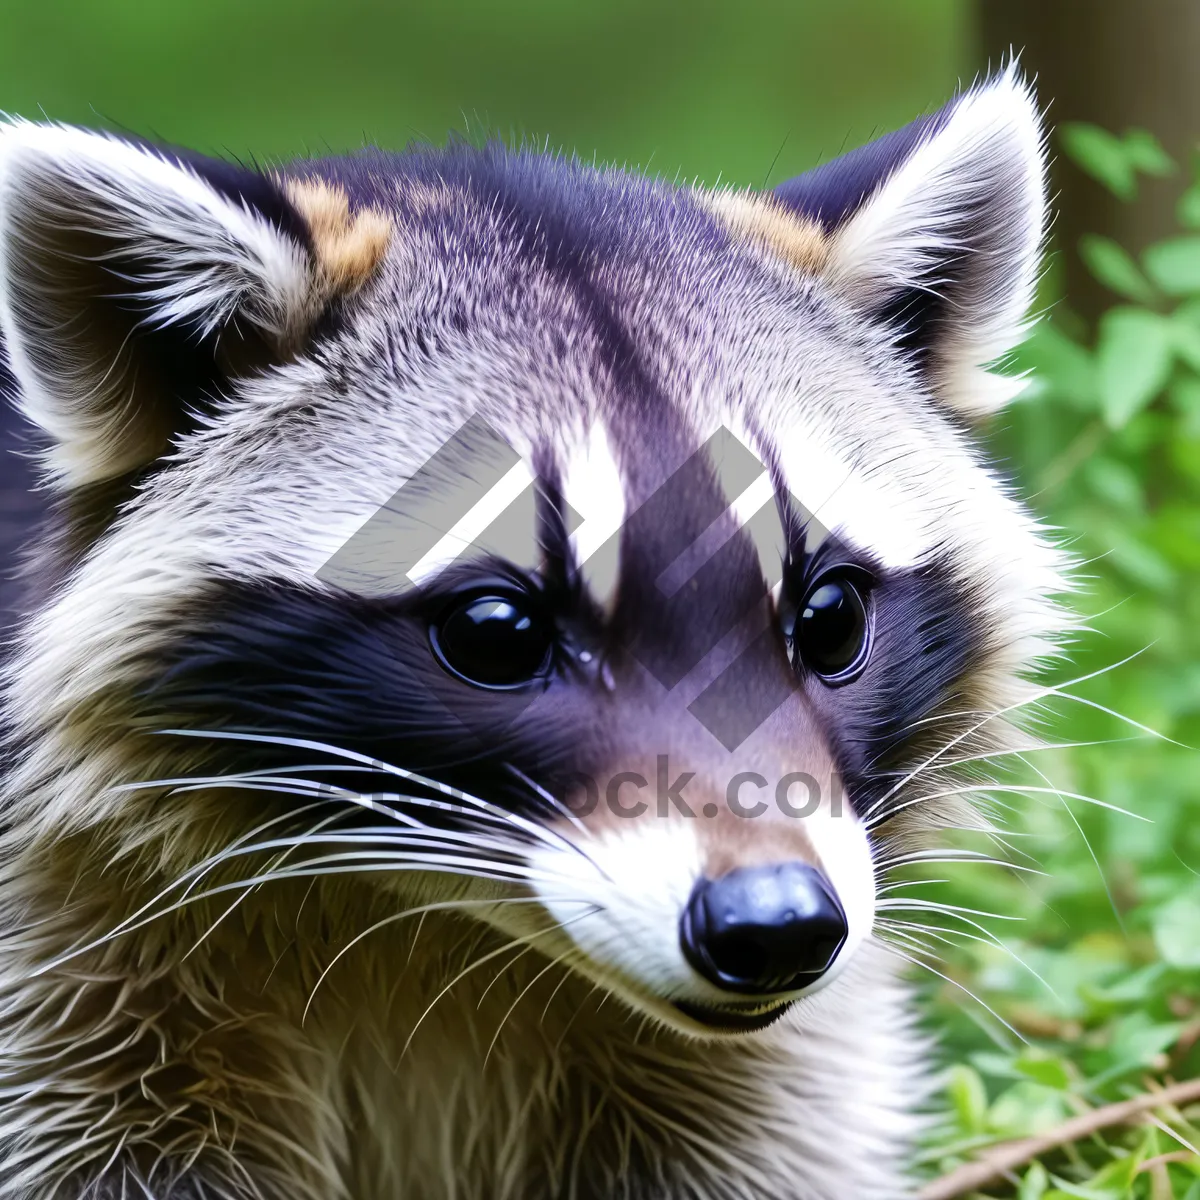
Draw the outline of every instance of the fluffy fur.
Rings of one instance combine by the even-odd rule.
[[[960,418],[993,408],[1000,393],[986,368],[1018,337],[1030,299],[1045,214],[1041,139],[1030,93],[1012,69],[955,99],[941,113],[762,198],[699,195],[618,172],[491,146],[293,163],[272,176],[78,130],[18,123],[0,127],[0,326],[19,405],[43,434],[56,533],[39,541],[36,604],[14,639],[5,675],[2,844],[0,843],[0,1197],[2,1200],[898,1200],[924,1091],[926,1048],[913,1029],[899,958],[874,926],[878,881],[943,825],[980,820],[955,795],[960,761],[1012,745],[1010,714],[1037,692],[1024,677],[1055,646],[1063,558],[985,463]],[[674,1005],[721,1005],[728,998],[690,969],[679,948],[679,911],[698,876],[793,859],[822,869],[844,901],[852,938],[820,984],[777,998],[792,1007],[760,1033],[721,1035]],[[461,685],[430,654],[422,605],[490,552],[489,569],[540,571],[544,586],[570,592],[571,668],[540,693],[487,693]],[[853,564],[874,579],[872,660],[859,680],[835,689],[792,669],[776,617],[800,561]],[[485,500],[426,531],[405,498],[406,480],[433,495],[471,472],[439,455],[474,418],[514,458],[479,483]],[[826,791],[808,819],[738,820],[724,783],[733,775],[838,779],[844,797]],[[603,781],[624,772],[643,817],[569,808],[580,771]],[[482,545],[501,511],[524,513],[536,560],[495,565],[493,547]],[[692,818],[654,795],[657,772],[692,775]],[[696,715],[755,718],[717,737]]]

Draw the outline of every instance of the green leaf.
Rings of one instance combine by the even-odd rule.
[[[1178,202],[1176,210],[1177,218],[1182,225],[1192,228],[1200,227],[1200,184],[1194,184],[1183,193]]]
[[[1072,122],[1060,126],[1059,137],[1064,151],[1077,165],[1123,200],[1132,200],[1136,195],[1136,174],[1123,141],[1106,130],[1091,124]]]
[[[1088,349],[1066,336],[1054,322],[1046,321],[1038,324],[1030,338],[1018,348],[1013,358],[1018,369],[1032,371],[1035,379],[1054,394],[1067,400],[1078,409],[1091,412],[1097,408],[1098,380],[1095,362]]]
[[[947,1090],[961,1130],[968,1133],[978,1133],[983,1131],[986,1125],[988,1101],[985,1087],[981,1078],[972,1068],[960,1064],[951,1068]]]
[[[1093,1008],[1111,1010],[1122,1005],[1144,1004],[1151,999],[1162,985],[1162,978],[1167,969],[1164,963],[1156,962],[1136,971],[1121,976],[1108,985],[1084,984],[1080,989]]]
[[[1144,1012],[1134,1012],[1120,1019],[1115,1026],[1109,1048],[1109,1054],[1114,1066],[1150,1065],[1155,1058],[1173,1045],[1179,1035],[1182,1026],[1176,1022],[1164,1023],[1155,1021]]]
[[[1071,1076],[1064,1062],[1060,1057],[1047,1055],[1030,1046],[1017,1061],[1016,1066],[1025,1076],[1047,1087],[1062,1091],[1068,1090],[1071,1083]]]
[[[1098,235],[1084,235],[1080,240],[1078,249],[1080,256],[1095,278],[1113,292],[1140,303],[1153,303],[1156,298],[1156,293],[1131,255],[1117,243],[1110,238]]]
[[[1180,296],[1200,294],[1200,235],[1190,235],[1158,242],[1143,253],[1142,259],[1146,272],[1157,286],[1169,295]]]
[[[1056,1190],[1047,1194],[1046,1200],[1065,1200],[1070,1197],[1074,1200],[1124,1200],[1125,1190],[1110,1186],[1093,1187],[1074,1184],[1055,1176]]]
[[[1169,563],[1155,548],[1120,530],[1114,530],[1109,533],[1104,549],[1109,554],[1112,565],[1134,582],[1155,592],[1166,593],[1176,584],[1176,575]]]
[[[1138,1169],[1142,1160],[1142,1155],[1129,1154],[1106,1164],[1088,1182],[1088,1192],[1100,1192],[1120,1200],[1127,1196],[1138,1173]]]
[[[1040,1162],[1034,1162],[1025,1173],[1018,1190],[1016,1200],[1042,1200],[1049,1185],[1049,1176]]]
[[[1194,371],[1200,374],[1200,326],[1190,305],[1181,305],[1171,317],[1175,350],[1178,357]]]
[[[1153,927],[1155,942],[1164,960],[1174,966],[1187,969],[1200,969],[1200,891],[1195,889],[1176,898],[1158,910],[1154,918]]]
[[[1126,131],[1123,140],[1127,160],[1138,172],[1156,176],[1168,176],[1176,170],[1176,164],[1153,134],[1143,129],[1134,128]]]
[[[1134,199],[1137,188],[1137,173],[1161,176],[1175,171],[1175,164],[1157,139],[1147,131],[1133,128],[1120,137],[1094,125],[1076,122],[1065,124],[1059,131],[1061,143],[1066,154],[1084,170],[1124,201]]]
[[[1147,310],[1128,307],[1119,307],[1107,312],[1101,320],[1096,354],[1100,375],[1101,409],[1110,428],[1120,428],[1153,399],[1166,383],[1172,365],[1174,348],[1172,327],[1168,320]]]
[[[1192,297],[1181,301],[1175,311],[1174,315],[1177,320],[1188,323],[1200,330],[1200,297]]]
[[[1004,1091],[989,1108],[987,1126],[988,1130],[1003,1137],[1018,1137],[1029,1136],[1053,1127],[1064,1119],[1069,1111],[1066,1097],[1061,1090],[1024,1079]]]
[[[1021,1072],[1017,1069],[1015,1056],[1008,1054],[1003,1054],[993,1051],[981,1051],[970,1055],[970,1063],[983,1075],[1001,1079],[1011,1080],[1023,1078]]]
[[[1180,431],[1184,437],[1194,439],[1200,437],[1200,379],[1193,376],[1185,376],[1174,380],[1170,387],[1169,394],[1172,406],[1179,417]]]
[[[1143,511],[1145,504],[1143,485],[1138,473],[1126,463],[1106,455],[1099,455],[1088,461],[1083,467],[1083,476],[1091,490],[1114,508],[1127,515],[1135,515]]]

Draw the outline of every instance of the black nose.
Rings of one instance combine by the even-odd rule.
[[[814,982],[831,966],[847,937],[846,915],[829,885],[816,869],[799,861],[734,870],[714,880],[703,879],[696,885],[681,918],[680,939],[685,958],[705,978],[722,989],[755,995],[795,990]]]

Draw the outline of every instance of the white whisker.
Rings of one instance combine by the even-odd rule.
[[[401,1060],[407,1052],[418,1029],[438,1002],[459,982],[469,973],[511,949],[513,945],[528,946],[536,939],[559,932],[568,925],[591,914],[590,910],[565,922],[559,922],[530,936],[522,942],[509,941],[470,964],[451,979],[434,997],[420,1015],[405,1041],[400,1056]]]
[[[596,866],[578,844],[555,831],[507,811],[499,806],[430,777],[360,753],[311,739],[218,730],[163,729],[157,732],[161,735],[238,741],[290,747],[330,754],[374,771],[387,774],[447,797],[452,801],[477,811],[488,813],[507,823],[522,829],[536,840],[544,842],[551,840],[585,858],[592,867]]]
[[[954,933],[966,938],[994,946],[1007,954],[1045,988],[1050,995],[1058,999],[1058,995],[1046,979],[1027,963],[1009,946],[1003,942],[984,926],[959,912],[948,912],[943,908],[928,909],[918,905],[903,905],[887,911],[901,911],[906,908],[912,908],[918,911],[939,911],[972,927],[977,933],[970,933],[964,930],[947,930],[943,927],[925,925],[915,922],[903,922],[910,927],[933,932]]]
[[[928,971],[933,975],[961,991],[978,1004],[1024,1045],[1029,1043],[1024,1036],[977,995],[964,985],[934,968],[927,963],[911,956],[887,941],[879,940],[877,943],[909,963]]]
[[[505,1025],[520,1002],[547,973],[554,968],[563,964],[576,953],[573,949],[569,949],[552,959],[539,971],[534,976],[519,993],[502,1016],[485,1053],[481,1069],[485,1069]],[[569,969],[564,972],[564,979],[569,977],[570,973]]]
[[[955,746],[960,744],[989,722],[1052,695],[1069,695],[1064,689],[1103,675],[1128,663],[1144,652],[1140,650],[1118,662],[1077,677],[1061,685],[1051,685],[1035,690],[1028,696],[1007,706],[990,712],[969,728],[952,738],[925,760],[907,773],[882,796],[870,806],[864,816],[865,822],[870,826],[872,818],[890,798]],[[943,721],[947,719],[945,713],[913,723],[913,727],[928,721]],[[1156,736],[1162,736],[1149,729],[1131,721],[1132,725]]]

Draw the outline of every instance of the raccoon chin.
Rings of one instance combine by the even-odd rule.
[[[590,963],[576,968],[582,976],[629,1009],[636,1018],[648,1018],[662,1028],[674,1034],[701,1040],[727,1040],[763,1032],[795,1007],[798,997],[794,994],[749,1000],[732,1000],[727,1003],[714,1003],[677,997],[667,998],[600,969]]]
[[[639,1012],[650,1016],[673,1033],[703,1040],[724,1040],[737,1039],[763,1032],[776,1023],[795,1007],[796,997],[785,997],[714,1004],[679,998],[668,1000],[657,997],[652,1000],[642,999],[635,1003],[624,997]]]
[[[734,1004],[716,1007],[697,1004],[686,1001],[674,1001],[675,1008],[692,1022],[700,1025],[709,1033],[741,1034],[758,1032],[773,1024],[793,1006],[794,1000],[785,999],[761,1003]]]

